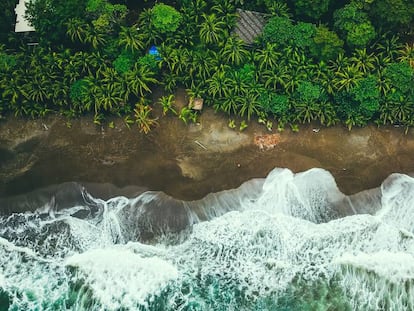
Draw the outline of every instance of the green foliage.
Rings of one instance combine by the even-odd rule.
[[[383,28],[396,31],[401,30],[405,31],[409,30],[412,25],[414,21],[414,1],[410,0],[375,0],[372,4],[369,9],[369,13],[376,25]]]
[[[175,8],[162,3],[140,11],[138,22],[132,14],[128,15],[128,27],[125,22],[126,6],[112,3],[121,1],[99,0],[37,0],[29,5],[33,23],[37,27],[41,45],[35,49],[24,47],[20,53],[17,40],[7,50],[0,44],[0,111],[36,117],[50,111],[59,111],[70,117],[86,111],[94,113],[96,122],[100,123],[108,114],[127,115],[126,120],[136,123],[144,133],[157,123],[151,115],[150,94],[160,78],[164,88],[172,94],[180,86],[190,90],[189,97],[203,97],[207,105],[232,116],[238,115],[248,121],[256,115],[268,128],[272,127],[271,117],[277,118],[279,129],[289,124],[296,130],[299,123],[316,120],[327,126],[337,123],[339,118],[350,128],[373,120],[382,124],[414,125],[414,90],[414,55],[411,42],[403,48],[405,34],[395,32],[413,22],[410,0],[354,0],[349,4],[327,0],[293,0],[288,2],[267,0],[247,1],[232,0],[228,1],[180,0]],[[234,24],[236,7],[267,10],[271,17],[265,26],[261,40],[248,47],[238,38],[230,34]],[[174,96],[160,98],[163,113],[175,113],[173,106]],[[186,108],[177,113],[183,121],[196,120],[197,115]],[[161,60],[145,53],[146,49],[155,42],[160,48]],[[392,29],[393,36],[384,34],[378,39],[369,17],[379,29]],[[288,8],[297,12],[293,20]],[[383,14],[384,23],[374,16]],[[318,26],[311,24],[308,20],[318,20]],[[402,20],[394,20],[396,11]],[[336,9],[333,18],[329,13]],[[335,32],[326,26],[331,24]]]
[[[89,0],[87,1],[86,10],[89,12],[95,13],[98,12],[100,13],[104,11],[106,2],[106,0]]]
[[[284,17],[289,18],[291,17],[291,14],[288,7],[286,3],[272,0],[264,0],[264,4],[268,12],[274,16]]]
[[[323,90],[320,86],[313,83],[309,81],[301,81],[298,86],[296,91],[295,94],[299,101],[306,102],[306,103],[315,102],[321,99],[323,94]]]
[[[152,21],[153,25],[159,32],[164,33],[171,33],[176,31],[180,23],[182,18],[180,13],[171,6],[160,3],[155,5],[152,9]]]
[[[261,107],[266,113],[270,113],[278,117],[286,116],[288,114],[289,106],[289,97],[286,95],[280,95],[276,93],[272,92],[266,92],[268,91],[260,93],[259,102]]]
[[[316,34],[316,27],[314,24],[302,22],[299,22],[298,24],[293,27],[292,36],[291,41],[293,45],[298,47],[301,48],[309,47],[312,43],[313,38]]]
[[[134,55],[131,53],[124,51],[117,57],[113,63],[113,65],[115,69],[118,73],[125,73],[131,69],[134,63]]]
[[[339,9],[334,12],[334,28],[339,32],[343,32],[345,33],[351,30],[356,24],[360,24],[366,22],[368,18],[366,13],[361,10],[356,3],[350,3]]]
[[[313,56],[319,60],[327,61],[335,59],[343,50],[343,42],[338,36],[335,32],[331,31],[326,27],[321,25],[317,27],[315,37],[314,35],[313,41],[310,47],[310,51],[312,56]]]
[[[360,48],[365,47],[376,38],[377,35],[375,30],[371,23],[368,21],[363,23],[355,25],[347,34],[347,44],[351,47],[355,47]]]
[[[93,25],[96,30],[103,33],[111,32],[115,24],[119,24],[125,17],[127,13],[127,7],[124,5],[116,4],[112,4],[107,0],[87,0],[86,10],[89,16],[93,19],[92,22]]]
[[[226,25],[223,21],[219,20],[215,14],[203,14],[202,16],[203,20],[200,27],[199,35],[201,40],[204,44],[216,44],[221,41],[226,37],[227,33],[226,29]]]
[[[392,63],[388,65],[385,70],[385,77],[388,78],[391,83],[392,87],[393,87],[399,90],[403,93],[407,93],[409,91],[413,89],[414,83],[414,69],[408,64],[404,62],[398,63]]]
[[[0,72],[7,71],[12,69],[17,65],[17,61],[15,55],[11,55],[0,51]]]
[[[347,43],[349,47],[354,48],[361,48],[365,47],[376,38],[377,34],[369,19],[367,14],[360,9],[355,3],[351,3],[338,10],[334,12],[334,26],[337,31],[345,38]]]
[[[291,40],[294,26],[289,18],[276,16],[271,18],[266,24],[263,30],[263,38],[264,42],[268,42],[275,43],[282,45],[287,44]]]
[[[16,1],[14,0],[2,0],[4,1],[0,1],[0,30],[1,28],[0,35],[0,43],[7,43],[7,39],[9,35],[13,32],[13,25],[15,21],[16,16],[14,10],[14,9],[16,5]]]
[[[361,80],[351,91],[351,93],[356,102],[359,104],[362,115],[368,119],[372,117],[374,113],[379,109],[379,103],[380,95],[377,84],[377,79],[371,75]]]
[[[84,79],[80,79],[73,83],[70,88],[70,95],[69,95],[72,101],[82,103],[86,102],[89,95],[88,91],[89,87],[89,86],[88,82]]]
[[[295,8],[296,14],[307,17],[311,18],[314,20],[319,20],[328,10],[330,2],[330,0],[293,0],[293,1]]]
[[[255,81],[255,75],[256,69],[254,65],[249,63],[247,64],[246,64],[237,71],[239,73],[242,80],[248,83],[254,83]]]
[[[337,94],[336,100],[338,107],[338,112],[350,129],[353,125],[359,126],[365,125],[368,120],[370,120],[379,109],[380,93],[378,89],[376,78],[373,76],[369,76],[359,81],[357,85],[348,91],[344,91]]]
[[[63,0],[31,0],[27,5],[27,9],[26,13],[29,21],[34,27],[42,40],[49,41],[53,43],[58,43],[65,37],[66,27],[66,23],[72,18],[76,18],[85,19],[85,0],[73,0],[69,1]]]
[[[316,34],[316,26],[310,23],[300,22],[294,25],[290,19],[285,17],[272,17],[269,21],[265,26],[263,32],[263,38],[264,42],[269,43],[275,43],[279,45],[285,46],[290,45],[295,46],[301,48],[305,48],[310,46],[312,42],[313,38]]]
[[[248,56],[248,52],[244,47],[244,42],[240,39],[238,37],[232,36],[227,39],[227,40],[225,44],[221,53],[221,54],[226,61],[231,64],[238,65],[244,63]]]
[[[158,63],[159,63],[154,55],[146,54],[138,59],[138,64],[142,66],[146,66],[152,70],[150,71],[157,72],[158,72]]]
[[[158,123],[156,119],[152,117],[151,118],[151,114],[152,108],[151,107],[141,102],[138,102],[135,106],[134,112],[135,122],[137,125],[140,131],[144,133],[144,134],[148,134],[151,129],[152,128],[158,125]]]

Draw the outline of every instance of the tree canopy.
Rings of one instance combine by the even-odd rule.
[[[153,106],[160,104],[164,113],[176,114],[185,122],[196,119],[196,115],[189,109],[176,110],[173,106],[174,92],[179,88],[185,88],[189,97],[203,97],[205,105],[232,116],[237,116],[247,122],[256,119],[270,129],[275,121],[280,131],[288,124],[295,130],[298,123],[319,122],[324,126],[341,122],[349,128],[360,126],[372,121],[378,124],[399,124],[407,128],[414,125],[414,47],[412,43],[413,3],[408,0],[388,0],[335,2],[328,0],[250,1],[228,0],[197,0],[128,2],[103,0],[34,0],[29,3],[27,13],[35,28],[39,43],[35,48],[26,46],[27,36],[13,33],[11,25],[1,30],[0,37],[0,113],[36,117],[55,112],[70,118],[85,113],[92,113],[95,124],[102,124],[108,115],[123,116],[127,125],[136,124],[141,131],[146,132],[156,124]],[[262,35],[247,44],[233,32],[237,19],[237,8],[262,12],[265,23]],[[152,103],[150,94],[155,87],[162,87],[168,94],[157,103]],[[10,19],[10,12],[1,12],[0,24]],[[2,5],[10,11],[15,7],[13,1],[7,0]],[[150,55],[149,49],[156,45],[159,55]]]

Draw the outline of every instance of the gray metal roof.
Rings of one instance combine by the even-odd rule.
[[[241,9],[237,9],[237,13],[239,16],[237,23],[233,32],[238,35],[242,40],[248,44],[253,43],[255,38],[261,34],[266,22],[265,14],[259,12],[243,10]]]

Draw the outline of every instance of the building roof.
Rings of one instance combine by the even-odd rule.
[[[34,27],[30,25],[28,21],[25,17],[26,7],[26,3],[30,2],[28,1],[30,0],[19,0],[19,2],[16,7],[15,9],[16,17],[15,32],[26,32],[35,31]]]
[[[252,44],[256,38],[261,34],[266,22],[265,14],[259,12],[243,10],[241,9],[237,9],[237,13],[239,17],[236,25],[234,31],[244,42],[248,44]]]

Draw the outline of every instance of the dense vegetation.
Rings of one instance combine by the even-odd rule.
[[[407,128],[414,125],[414,49],[412,33],[414,28],[414,2],[410,0],[359,0],[345,1],[323,0],[293,0],[283,1],[261,0],[181,0],[155,4],[149,0],[138,4],[127,1],[91,0],[34,0],[28,6],[28,15],[37,32],[29,37],[13,33],[10,25],[16,0],[5,0],[2,5],[0,20],[6,30],[0,34],[0,113],[36,117],[52,112],[59,112],[70,118],[86,113],[92,113],[97,124],[110,114],[123,116],[127,124],[137,123],[141,131],[148,132],[157,121],[151,116],[153,104],[149,96],[153,88],[160,85],[172,95],[162,97],[157,104],[161,105],[164,113],[175,113],[186,122],[196,117],[187,107],[176,113],[173,105],[175,89],[185,87],[191,97],[203,97],[206,104],[231,116],[238,115],[247,121],[256,118],[270,129],[275,121],[281,131],[288,124],[295,130],[299,123],[315,121],[327,126],[342,122],[350,128],[364,125],[371,121],[379,124],[399,124]],[[231,31],[237,20],[236,8],[250,9],[266,13],[267,23],[262,34],[253,45],[248,46]],[[160,57],[148,54],[148,48],[154,44],[159,47]],[[31,40],[37,40],[40,44],[35,47],[24,44]]]

